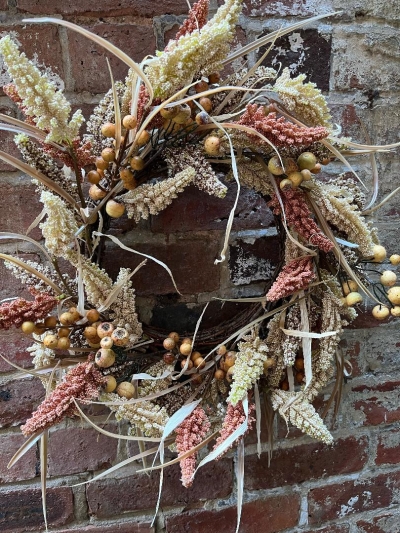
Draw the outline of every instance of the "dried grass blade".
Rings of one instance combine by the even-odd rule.
[[[344,139],[330,136],[331,140],[340,144],[346,145],[351,147],[358,148],[369,151],[378,151],[382,150],[385,151],[397,148],[400,146],[400,142],[398,143],[394,143],[386,145],[372,145],[357,143]]]
[[[77,203],[72,196],[71,196],[61,187],[46,176],[29,165],[6,153],[7,152],[0,151],[0,158],[4,160],[7,163],[11,165],[35,179],[39,181],[44,185],[56,193],[60,196],[70,204],[79,212],[80,207]]]
[[[136,455],[128,458],[120,462],[116,465],[97,475],[93,478],[89,480],[79,483],[72,485],[72,487],[80,486],[94,482],[108,475],[113,473],[117,470],[133,462],[144,458],[157,452],[159,447],[154,447],[150,449]],[[166,440],[165,445],[169,445],[173,443],[173,439]],[[142,472],[145,470],[139,470],[135,472]]]
[[[366,186],[352,166],[347,160],[330,142],[323,138],[320,142],[326,146],[340,161],[345,164],[361,184],[366,190],[368,190]]]
[[[145,254],[133,249],[126,246],[118,239],[111,235],[107,235],[96,231],[92,234],[102,237],[106,237],[110,239],[121,248],[125,250],[136,254],[145,257],[154,261],[165,269],[169,274],[174,286],[175,290],[180,294],[181,294],[178,289],[171,271],[166,264],[150,255]]]
[[[237,59],[259,48],[264,45],[273,41],[279,36],[285,35],[317,20],[330,17],[341,13],[341,11],[337,11],[326,14],[318,15],[310,18],[298,23],[293,24],[284,29],[282,28],[256,40],[257,41],[252,42],[229,55],[222,63],[224,65],[229,63],[236,59]]]
[[[41,375],[35,370],[25,369],[17,365],[9,360],[4,356],[0,353],[0,357],[11,366],[18,370],[24,374],[36,377],[38,377]]]
[[[380,203],[373,207],[365,210],[362,213],[362,215],[368,215],[372,213],[381,207],[388,201],[396,194],[400,191],[400,187],[397,187],[397,188],[385,197]]]
[[[41,437],[43,433],[43,432],[39,431],[29,437],[13,456],[9,462],[7,466],[8,469],[12,467],[26,452],[34,446]]]
[[[47,250],[35,240],[25,235],[16,233],[6,232],[0,232],[0,240],[5,239],[11,239],[24,240],[33,244],[40,249],[40,250],[46,257],[49,261],[51,263],[52,263],[52,259]]]
[[[45,430],[41,436],[40,447],[40,456],[41,478],[41,490],[42,502],[43,516],[45,524],[46,532],[48,531],[47,514],[46,491],[47,469],[47,460],[48,452],[47,454],[48,444],[48,430]]]
[[[121,140],[122,131],[121,116],[119,101],[117,92],[112,72],[109,60],[106,58],[107,65],[109,70],[111,81],[111,85],[113,97],[114,106],[115,124],[115,149],[116,157],[118,157]]]
[[[242,510],[243,499],[244,481],[244,464],[245,458],[244,441],[243,439],[238,443],[237,450],[237,460],[235,472],[236,476],[237,484],[237,522],[236,533],[238,533],[240,525]]]
[[[306,381],[305,388],[307,388],[312,380],[312,340],[309,334],[302,337],[302,345],[304,361],[304,365],[305,377]],[[310,325],[307,306],[306,300],[302,298],[299,303],[300,308],[301,322],[300,326],[301,330],[301,333],[310,333]],[[304,296],[304,291],[301,291],[300,296]]]
[[[139,65],[131,59],[128,55],[105,39],[96,35],[93,33],[83,28],[65,20],[48,17],[39,17],[41,18],[23,19],[22,22],[29,23],[51,23],[58,24],[77,32],[90,39],[117,57],[131,68],[144,82],[148,90],[151,100],[153,99],[153,89],[151,84]]]
[[[60,151],[66,151],[66,148],[54,142],[50,141],[46,141],[47,134],[38,128],[32,125],[17,119],[4,114],[0,113],[0,120],[12,125],[16,128],[12,129],[9,129],[9,131],[13,131],[31,136],[54,147],[55,148]],[[1,127],[2,130],[7,128]],[[0,125],[1,126],[5,125]]]
[[[255,383],[254,388],[255,409],[256,419],[257,444],[257,450],[258,458],[260,458],[261,452],[261,415],[262,417],[261,410],[261,406],[259,388],[257,383]]]
[[[310,332],[297,330],[291,330],[283,328],[280,328],[285,334],[291,336],[301,338],[308,338],[313,339],[325,338],[325,337],[337,335],[339,333],[336,331],[332,331],[321,333]]]
[[[41,142],[44,142],[44,138],[28,130],[14,126],[4,125],[5,124],[0,124],[0,130],[12,132],[18,134],[22,134],[27,135],[36,139]],[[58,150],[61,151],[65,152],[65,149],[54,143],[49,142],[45,144],[49,144],[51,145]]]

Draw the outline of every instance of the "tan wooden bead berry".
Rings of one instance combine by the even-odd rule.
[[[57,317],[53,316],[49,316],[45,318],[44,323],[45,327],[48,328],[55,328],[57,325],[58,321]]]
[[[95,162],[97,169],[105,171],[109,166],[109,162],[105,160],[101,157],[96,157]]]
[[[194,367],[198,369],[203,369],[205,367],[206,363],[206,362],[203,357],[199,357],[194,360]]]
[[[182,355],[187,356],[191,353],[192,349],[192,345],[188,343],[184,343],[180,346],[179,350]]]
[[[106,148],[102,150],[101,155],[104,160],[109,163],[114,161],[115,159],[115,150],[111,148]]]
[[[149,142],[151,137],[150,133],[146,130],[143,130],[136,138],[135,140],[136,144],[140,147],[145,145]]]
[[[34,332],[35,328],[35,323],[31,321],[26,321],[22,323],[21,328],[22,332],[27,334],[31,334]]]
[[[69,349],[71,344],[69,339],[66,337],[62,337],[58,339],[57,345],[57,349],[66,350],[68,350]]]
[[[180,337],[179,334],[180,333],[174,332],[170,332],[167,336],[175,341],[175,343],[179,342]]]
[[[317,161],[316,157],[315,156],[312,152],[304,152],[298,157],[297,162],[300,169],[301,170],[306,169],[310,170],[310,171],[316,167]]]
[[[58,339],[57,335],[48,334],[50,335],[46,335],[43,340],[43,343],[46,348],[52,349],[57,348],[58,340]]]
[[[128,331],[124,328],[120,327],[117,327],[111,334],[111,338],[116,346],[121,346],[119,347],[126,346],[129,342],[129,335]]]
[[[372,315],[378,320],[384,320],[389,317],[390,313],[390,311],[388,307],[383,305],[376,305],[373,309],[372,311]]]
[[[362,302],[363,300],[362,296],[360,293],[356,292],[350,292],[346,297],[346,302],[349,307],[350,307]]]
[[[286,178],[281,180],[279,185],[281,190],[287,190],[292,188],[293,187],[293,183],[290,179]]]
[[[196,92],[199,93],[207,91],[209,88],[209,86],[207,82],[203,81],[199,81],[194,87]]]
[[[131,168],[136,171],[140,171],[144,168],[145,164],[145,161],[139,156],[135,156],[131,158],[130,163]]]
[[[288,180],[292,181],[293,187],[298,187],[303,181],[303,174],[302,176],[301,172],[293,172],[288,175]]]
[[[211,136],[207,137],[204,143],[204,148],[207,154],[213,156],[218,156],[220,152],[221,140],[219,137],[212,135],[214,136]]]
[[[396,287],[392,287],[389,289],[387,294],[388,298],[393,305],[400,305],[400,286],[394,286]]]
[[[123,127],[129,130],[130,129],[134,129],[137,125],[137,119],[132,115],[128,115],[124,116],[122,121]]]
[[[114,376],[110,375],[106,377],[107,380],[105,385],[104,388],[106,393],[110,393],[114,391],[117,387],[117,382]]]
[[[59,338],[62,337],[68,337],[70,334],[71,330],[69,328],[65,327],[62,327],[58,329],[57,332]]]
[[[90,171],[89,171],[87,175],[87,179],[89,182],[89,183],[97,185],[101,180],[102,178],[98,171],[92,170]]]
[[[194,365],[192,360],[189,359],[189,362],[187,359],[183,359],[181,362],[181,368],[183,369],[188,361],[187,371],[192,369]]]
[[[210,113],[213,107],[212,100],[206,97],[202,97],[201,99],[200,97],[199,103],[207,113]]]
[[[135,393],[135,388],[133,384],[129,382],[121,382],[117,387],[116,391],[119,396],[127,399],[131,399],[134,397]]]
[[[91,323],[93,323],[99,320],[100,316],[99,312],[95,309],[91,309],[86,312],[86,316],[87,320]]]
[[[392,265],[396,266],[400,264],[400,255],[396,254],[392,254],[389,259]]]
[[[388,270],[383,272],[380,278],[381,283],[385,286],[390,286],[388,287],[394,286],[397,280],[397,275],[393,272]]]
[[[108,368],[114,364],[115,362],[115,353],[113,350],[105,348],[100,348],[96,354],[95,357],[95,363],[101,368]]]
[[[169,350],[169,351],[174,349],[176,345],[175,341],[172,338],[168,337],[164,339],[163,343],[163,347],[167,350]]]
[[[343,294],[346,296],[351,292],[357,292],[358,290],[358,286],[356,282],[352,280],[347,280],[343,282],[342,285]]]
[[[118,218],[122,216],[125,212],[125,205],[116,201],[111,199],[106,204],[106,211],[108,215],[112,218]]]
[[[89,192],[89,194],[90,198],[96,201],[103,199],[107,194],[108,193],[104,191],[98,187],[96,187],[98,186],[94,184],[90,187]]]
[[[107,337],[103,337],[100,341],[100,346],[103,348],[110,349],[113,347],[114,343],[111,337],[109,336],[105,336]]]
[[[100,339],[107,336],[111,336],[111,335],[114,330],[115,329],[113,324],[109,322],[102,322],[97,328],[97,334],[100,338]]]
[[[273,175],[279,176],[284,174],[285,170],[282,165],[281,162],[280,158],[278,156],[274,156],[269,160],[268,164],[268,168]]]
[[[219,369],[218,368],[215,372],[214,377],[216,380],[221,381],[225,379],[225,372],[223,370]]]
[[[75,319],[74,314],[68,311],[61,314],[59,319],[61,324],[63,325],[70,326],[74,324],[75,323]]]
[[[101,130],[102,135],[108,138],[114,138],[116,133],[116,128],[115,124],[109,122],[102,125]]]

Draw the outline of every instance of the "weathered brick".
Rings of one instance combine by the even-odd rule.
[[[154,473],[149,476],[142,474],[133,474],[125,469],[123,472],[119,471],[114,479],[95,482],[90,484],[87,488],[87,497],[90,513],[100,519],[115,516],[122,513],[136,511],[142,509],[154,509],[157,499],[159,483],[159,473]],[[171,505],[185,505],[209,499],[224,498],[232,492],[232,462],[228,459],[224,459],[216,463],[207,465],[199,470],[191,488],[187,489],[182,488],[180,479],[181,475],[179,465],[173,465],[165,469],[161,504],[166,506]]]
[[[32,339],[27,335],[21,335],[21,331],[13,328],[12,330],[0,331],[0,354],[10,361],[24,368],[32,367],[32,357],[29,352],[25,349],[33,344]],[[0,360],[0,373],[5,372],[9,372],[14,369],[2,357]]]
[[[48,461],[48,472],[50,476],[54,476],[67,475],[82,472],[88,472],[111,467],[116,457],[117,447],[117,440],[106,436],[97,432],[92,428],[69,428],[67,429],[56,429],[50,433],[48,449],[49,456]],[[106,427],[107,430],[111,431],[116,428]]]
[[[187,238],[180,240],[174,244],[151,243],[132,245],[137,251],[150,255],[166,263],[171,270],[179,291],[184,294],[194,294],[213,291],[219,288],[221,266],[214,264],[214,260],[218,257],[221,247],[219,239],[209,240],[197,240]],[[170,294],[176,292],[171,279],[166,270],[152,260],[148,260],[147,264],[138,271],[134,278],[134,286],[138,295]],[[114,246],[108,245],[104,258],[103,266],[113,278],[117,275],[120,265],[133,269],[142,261],[143,257],[122,251]],[[188,268],[189,264],[191,269],[188,275]]]
[[[400,472],[394,473],[382,474],[375,477],[344,482],[332,485],[311,489],[309,495],[309,523],[320,525],[327,521],[345,517],[349,515],[390,506],[391,504],[398,503],[398,493],[400,485]]]
[[[58,27],[54,25],[46,24],[7,25],[5,24],[0,24],[0,32],[3,33],[11,32],[18,40],[21,45],[21,51],[25,52],[28,58],[32,59],[36,62],[36,57],[40,67],[43,65],[47,68],[50,67],[51,71],[63,80],[64,74],[61,46],[59,38]]]
[[[0,386],[0,427],[6,427],[12,425],[18,425],[25,422],[32,412],[44,398],[44,389],[39,379],[35,378],[24,378],[3,382]]]
[[[34,446],[14,465],[9,469],[7,469],[7,465],[13,456],[26,440],[23,435],[14,433],[12,434],[4,434],[0,435],[0,447],[1,451],[0,458],[0,483],[7,483],[17,481],[32,479],[37,475],[36,470],[36,446]]]
[[[280,260],[280,241],[277,236],[269,237],[268,236],[255,239],[250,239],[246,240],[238,239],[236,243],[230,247],[229,266],[231,281],[236,285],[245,285],[254,282],[268,282],[273,280],[276,268]]]
[[[352,89],[366,90],[371,89],[381,91],[395,90],[399,87],[400,76],[397,66],[397,51],[393,45],[396,31],[388,25],[384,29],[374,25],[369,25],[367,31],[360,25],[355,25],[350,28],[340,27],[334,31],[333,37],[332,60],[332,81],[334,90],[345,91]]]
[[[245,0],[244,3],[243,14],[254,17],[270,17],[274,15],[283,16],[311,16],[316,14],[320,14],[321,6],[320,2],[317,0],[313,0],[305,2],[293,2],[293,0],[260,0],[256,1],[252,0]],[[219,0],[220,5],[223,0]]]
[[[21,183],[19,180],[13,184],[6,182],[1,183],[0,188],[0,212],[2,213],[0,227],[0,231],[18,232],[24,234],[33,221],[42,210],[43,206],[39,201],[38,195],[35,192],[35,188],[30,182],[29,178],[25,177],[26,181]],[[31,238],[40,239],[41,233],[39,229],[35,228],[29,235]]]
[[[18,158],[20,157],[19,151],[16,145],[13,140],[15,135],[15,133],[2,130],[0,132],[0,149],[8,154]],[[15,117],[16,114],[15,109],[9,106],[0,106],[0,113],[10,116]],[[0,158],[0,171],[12,171],[16,170],[15,167],[6,163]],[[2,88],[0,90],[2,93]]]
[[[84,526],[80,525],[75,528],[70,528],[61,530],[57,530],[57,533],[74,533],[72,532],[81,533],[154,533],[154,528],[150,526],[150,523],[138,523],[130,521],[129,523],[116,523],[111,526],[107,525],[92,525]]]
[[[35,14],[52,14],[62,12],[64,16],[70,15],[103,16],[110,16],[112,10],[112,16],[119,16],[124,15],[146,17],[158,16],[169,13],[172,14],[186,14],[188,10],[187,4],[185,0],[167,0],[162,3],[158,3],[153,0],[124,0],[120,1],[116,4],[110,4],[110,0],[99,0],[95,3],[90,0],[85,0],[81,2],[65,4],[62,0],[17,0],[18,11]]]
[[[357,528],[357,533],[393,533],[397,531],[399,527],[400,521],[400,516],[398,512],[386,512],[388,513],[381,514],[372,518],[368,519],[361,520],[356,522]]]
[[[400,462],[400,432],[397,430],[391,430],[393,431],[382,432],[379,434],[378,439],[377,453],[375,463],[379,465],[384,464],[396,464]]]
[[[268,467],[268,453],[262,453],[260,459],[255,455],[246,458],[245,479],[246,489],[253,490],[267,489],[300,483],[308,480],[325,478],[330,476],[360,471],[366,463],[368,458],[368,440],[365,436],[358,439],[350,437],[336,440],[331,447],[320,443],[303,444],[285,449],[274,450],[270,467]]]
[[[230,183],[226,197],[222,199],[211,196],[199,190],[193,186],[188,187],[174,200],[173,204],[151,219],[151,228],[154,233],[169,233],[216,230],[224,231],[232,207],[234,203],[236,192],[236,185]],[[252,190],[242,188],[232,227],[233,231],[252,229],[260,229],[274,226],[274,217],[263,199]]]
[[[103,48],[97,45],[91,40],[75,32],[68,32],[69,49],[72,65],[72,75],[75,81],[75,91],[88,91],[94,93],[102,93],[108,91],[110,84],[110,77],[105,57],[109,57],[114,79],[123,81],[129,68],[118,59]],[[121,49],[135,60],[139,61],[148,54],[154,54],[155,46],[155,39],[150,20],[144,20],[139,24],[97,24],[88,28],[92,32],[104,38]],[[82,55],[82,50],[86,51]]]
[[[254,501],[243,504],[240,531],[242,533],[275,533],[297,525],[299,513],[299,498],[295,493],[287,496],[265,497],[261,500]],[[207,533],[217,531],[221,533],[230,533],[235,530],[237,519],[237,507],[227,507],[214,510],[205,510],[189,512],[174,515],[166,516],[166,533],[187,533],[196,531],[196,533]]]
[[[306,530],[301,530],[302,533],[349,533],[349,527],[351,527],[347,524],[342,524],[338,525],[330,525],[321,529]]]
[[[299,30],[291,34],[277,39],[274,48],[263,62],[268,67],[280,65],[283,67],[290,67],[290,71],[293,76],[303,74],[307,75],[307,81],[311,81],[317,84],[318,88],[323,91],[329,91],[329,78],[331,55],[331,37],[326,34],[320,34],[318,30],[311,29]],[[257,57],[261,57],[265,52],[267,48],[261,47]]]
[[[3,10],[7,10],[8,8],[8,0],[1,0],[0,5],[0,9]]]
[[[0,493],[0,525],[2,533],[24,533],[28,531],[37,531],[44,529],[44,524],[42,511],[41,492],[40,488],[31,488],[27,489],[22,489],[5,491]],[[73,520],[73,494],[71,488],[63,487],[47,488],[47,517],[49,526],[57,527],[65,525]]]
[[[360,385],[352,387],[352,392],[357,393],[352,395],[354,410],[362,413],[364,425],[372,425],[389,424],[400,420],[399,393],[399,389],[400,381],[388,381],[381,384],[375,384],[370,386],[366,385]]]

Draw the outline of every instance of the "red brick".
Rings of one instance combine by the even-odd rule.
[[[115,516],[121,513],[147,509],[154,511],[158,495],[159,479],[158,473],[154,473],[149,476],[145,474],[133,474],[128,470],[118,472],[114,479],[100,481],[89,484],[87,488],[87,497],[90,513],[100,519]],[[165,506],[176,505],[185,505],[209,499],[224,498],[232,492],[232,462],[228,459],[224,459],[215,463],[207,465],[197,473],[193,486],[189,489],[183,488],[180,481],[181,473],[178,464],[165,468],[161,504]]]
[[[110,77],[105,57],[109,58],[114,80],[123,80],[127,73],[128,67],[118,59],[103,48],[97,45],[91,40],[75,32],[69,31],[68,38],[72,67],[72,75],[75,80],[75,91],[85,91],[96,93],[107,92],[110,87]],[[106,39],[129,55],[132,59],[139,61],[149,54],[155,54],[155,38],[150,21],[143,20],[140,24],[97,24],[86,29]]]
[[[8,8],[8,0],[1,0],[0,3],[0,9],[3,10],[7,10]]]
[[[327,521],[344,517],[348,515],[386,507],[397,502],[397,496],[400,486],[400,472],[383,474],[367,479],[359,479],[352,481],[347,481],[342,483],[311,489],[309,495],[309,522],[312,524],[321,524]]]
[[[357,533],[397,533],[400,522],[400,515],[389,512],[366,520],[357,521]]]
[[[1,451],[0,458],[0,483],[7,483],[17,481],[32,479],[37,475],[36,468],[37,459],[36,458],[36,446],[34,446],[13,466],[9,469],[7,469],[7,465],[13,456],[26,440],[21,434],[2,434],[0,437],[0,447]]]
[[[246,458],[245,479],[245,485],[247,489],[252,490],[268,489],[283,486],[295,484],[314,479],[322,479],[330,476],[360,471],[366,463],[368,458],[368,441],[365,436],[358,439],[351,437],[335,441],[333,445],[329,446],[319,443],[304,444],[274,451],[270,467],[268,467],[268,453],[262,453],[260,459],[255,455]]]
[[[12,362],[24,368],[32,367],[32,356],[25,349],[33,344],[32,339],[27,335],[22,335],[20,330],[13,328],[12,330],[0,331],[0,354]],[[5,372],[9,372],[14,369],[4,359],[0,358],[0,373]]]
[[[171,270],[179,291],[184,294],[194,294],[213,291],[219,289],[221,266],[213,264],[221,249],[220,239],[216,238],[212,241],[205,238],[197,240],[187,238],[180,240],[174,244],[161,244],[149,241],[145,244],[131,245],[134,249],[152,256],[164,262]],[[146,265],[140,269],[134,277],[134,284],[136,292],[139,296],[168,294],[176,292],[171,279],[166,270],[161,266],[149,259]],[[126,252],[108,244],[102,265],[112,277],[116,276],[122,263],[127,268],[134,269],[144,258],[135,254]]]
[[[199,190],[193,186],[188,187],[176,198],[172,204],[151,220],[152,232],[169,233],[217,230],[224,231],[232,207],[234,203],[236,192],[236,184],[229,183],[227,196],[223,199],[211,196]],[[264,201],[256,192],[243,188],[235,214],[233,225],[233,231],[249,229],[260,229],[274,226],[274,217]]]
[[[33,531],[44,530],[44,524],[42,511],[41,492],[40,488],[30,488],[26,489],[12,490],[0,493],[0,528],[3,533],[24,533],[28,531]],[[47,517],[49,526],[53,527],[66,525],[73,520],[73,494],[71,489],[66,487],[47,488]]]
[[[287,496],[267,497],[260,500],[250,502],[243,504],[241,523],[239,533],[275,533],[297,525],[299,513],[299,500],[297,495],[293,494]],[[203,510],[166,516],[166,533],[208,533],[212,532],[225,533],[232,533],[235,529],[237,521],[237,507],[227,507],[216,510]]]
[[[37,58],[39,64],[51,68],[52,72],[64,79],[64,75],[61,45],[59,40],[58,27],[52,24],[4,25],[0,25],[0,32],[12,32],[21,44],[20,50],[26,53],[29,59]]]
[[[393,381],[371,386],[365,385],[354,386],[352,390],[360,394],[360,399],[355,398],[354,405],[355,410],[361,410],[364,416],[364,425],[372,425],[389,424],[400,420],[399,393],[400,381]]]
[[[375,461],[376,464],[396,464],[400,462],[400,432],[397,430],[392,430],[384,433],[380,433],[378,438],[377,455]]]
[[[32,412],[44,398],[44,389],[39,379],[35,378],[23,378],[9,381],[0,385],[0,427],[6,427],[12,425],[17,425],[25,422]]]
[[[63,16],[72,15],[119,16],[123,15],[147,17],[160,16],[168,13],[173,14],[186,14],[188,10],[187,4],[185,0],[167,0],[161,3],[150,0],[121,0],[117,3],[110,2],[110,0],[98,0],[94,2],[91,0],[86,0],[78,3],[72,2],[67,4],[61,0],[17,0],[17,4],[18,10],[25,13],[40,14],[55,14],[62,13]]]
[[[69,528],[66,530],[58,530],[57,533],[74,533],[72,532],[81,533],[154,533],[154,528],[150,526],[150,523],[142,523],[131,522],[127,523],[117,523],[111,526],[105,525],[92,525],[84,526],[80,525],[75,528]]]
[[[0,231],[8,231],[24,234],[32,222],[43,209],[43,205],[40,203],[38,195],[35,191],[36,187],[30,183],[30,179],[26,177],[23,182],[17,181],[13,184],[5,182],[0,185],[0,212],[2,213],[0,225]],[[29,235],[31,238],[40,239],[41,233],[39,229],[35,228]]]
[[[69,428],[55,430],[50,433],[48,451],[49,449],[48,472],[50,476],[68,475],[83,472],[88,472],[111,467],[116,457],[117,447],[118,441],[99,433],[94,428]],[[106,427],[107,430],[116,432],[114,427]]]

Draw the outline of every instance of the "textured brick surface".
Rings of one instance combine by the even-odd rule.
[[[25,422],[26,420],[44,397],[44,389],[39,379],[35,378],[14,379],[0,384],[0,427],[6,427],[12,425],[18,425]]]
[[[52,1],[50,0],[16,0],[19,11],[35,14],[62,13],[65,15],[79,15],[110,16],[111,12],[113,16],[127,15],[132,16],[143,16],[147,17],[158,16],[169,13],[178,14],[186,14],[188,9],[185,0],[167,0],[162,3],[158,3],[151,0],[123,0],[111,6],[109,0],[102,0],[95,2],[88,0],[82,2],[66,4],[61,0]]]
[[[327,521],[366,511],[387,507],[398,501],[398,492],[400,485],[400,476],[398,472],[393,474],[381,474],[375,477],[361,480],[350,481],[318,488],[311,490],[309,496],[309,516],[310,523],[320,525]]]
[[[91,525],[85,526],[81,525],[73,529],[72,527],[67,529],[57,530],[57,533],[77,532],[82,533],[153,533],[155,532],[154,528],[150,526],[150,523],[138,523],[130,521],[127,523],[116,523],[111,526],[107,525]]]
[[[48,449],[49,456],[48,463],[48,471],[50,476],[54,476],[67,475],[86,471],[87,472],[110,467],[115,459],[117,451],[117,440],[98,433],[92,428],[87,429],[79,428],[53,430],[50,434]],[[111,431],[116,428],[107,427],[107,431]]]
[[[189,238],[180,240],[174,245],[153,243],[132,245],[131,247],[141,252],[152,256],[165,263],[171,270],[178,288],[182,293],[193,294],[217,290],[219,286],[221,269],[220,265],[214,265],[214,261],[218,256],[221,249],[220,239],[210,241],[205,239],[201,240],[193,240]],[[155,295],[175,293],[175,290],[171,278],[163,267],[149,259],[146,265],[135,274],[135,287],[138,295]],[[107,251],[103,265],[111,276],[115,277],[122,263],[125,267],[134,269],[144,258],[133,253],[128,254],[110,246]],[[187,267],[188,263],[194,267],[188,276]]]
[[[126,472],[127,477],[119,477],[118,479],[94,482],[87,487],[87,496],[90,513],[98,518],[105,518],[114,516],[124,512],[135,511],[142,509],[154,509],[157,499],[159,483],[159,475],[154,473],[149,476],[142,474],[130,474]],[[174,465],[165,469],[161,504],[166,506],[177,505],[185,505],[209,499],[223,498],[229,495],[232,489],[232,467],[231,460],[224,459],[214,464],[209,464],[198,471],[193,486],[188,489],[183,489],[180,480],[181,475],[179,465]],[[215,483],[214,479],[218,479],[218,483]]]
[[[400,462],[400,432],[398,429],[390,431],[380,433],[378,437],[377,455],[375,461],[376,464],[396,464]]]
[[[23,533],[27,531],[37,532],[45,528],[44,527],[42,512],[41,491],[38,487],[26,489],[12,490],[0,493],[0,525],[2,533]],[[48,524],[53,527],[66,525],[73,520],[73,498],[72,489],[65,487],[59,487],[57,488],[49,488],[47,492],[47,510]]]
[[[357,521],[356,526],[357,526],[356,533],[393,533],[397,531],[399,527],[400,521],[400,515],[398,511],[393,512],[389,511],[389,512],[381,514],[370,519]]]
[[[299,445],[286,449],[275,450],[271,464],[268,469],[268,453],[262,454],[260,460],[256,455],[246,458],[245,479],[245,485],[247,489],[252,490],[266,489],[298,483],[313,479],[321,479],[333,475],[338,475],[358,471],[362,469],[368,459],[368,441],[365,437],[358,440],[354,438],[338,439],[331,447],[316,443]]]
[[[35,192],[35,187],[30,183],[30,179],[26,176],[24,182],[17,181],[13,184],[9,183],[0,183],[0,208],[2,215],[0,225],[0,230],[24,234],[28,228],[43,208],[43,204],[40,203],[38,196]],[[28,235],[32,238],[39,239],[41,235],[40,229],[36,228]]]
[[[69,32],[69,52],[72,59],[72,74],[75,80],[75,90],[96,93],[106,92],[110,86],[110,77],[105,57],[109,58],[114,80],[123,80],[129,68],[117,58],[89,39],[75,32]],[[150,21],[143,20],[141,24],[97,24],[88,28],[92,32],[104,38],[121,49],[133,59],[139,61],[148,54],[154,54],[155,38]]]
[[[9,470],[7,466],[10,460],[26,440],[21,434],[15,433],[17,434],[0,435],[0,448],[1,452],[0,457],[0,483],[7,483],[17,481],[32,479],[37,475],[36,470],[37,465],[36,452],[36,446],[34,446],[13,466]]]
[[[297,495],[292,494],[288,496],[268,497],[264,499],[243,504],[240,533],[276,533],[285,529],[296,525],[299,511],[299,501]],[[236,507],[227,507],[212,511],[204,510],[186,513],[166,518],[166,533],[188,533],[194,531],[192,527],[196,527],[196,533],[208,533],[212,531],[217,531],[220,533],[230,533],[235,530],[237,517],[237,511]]]

